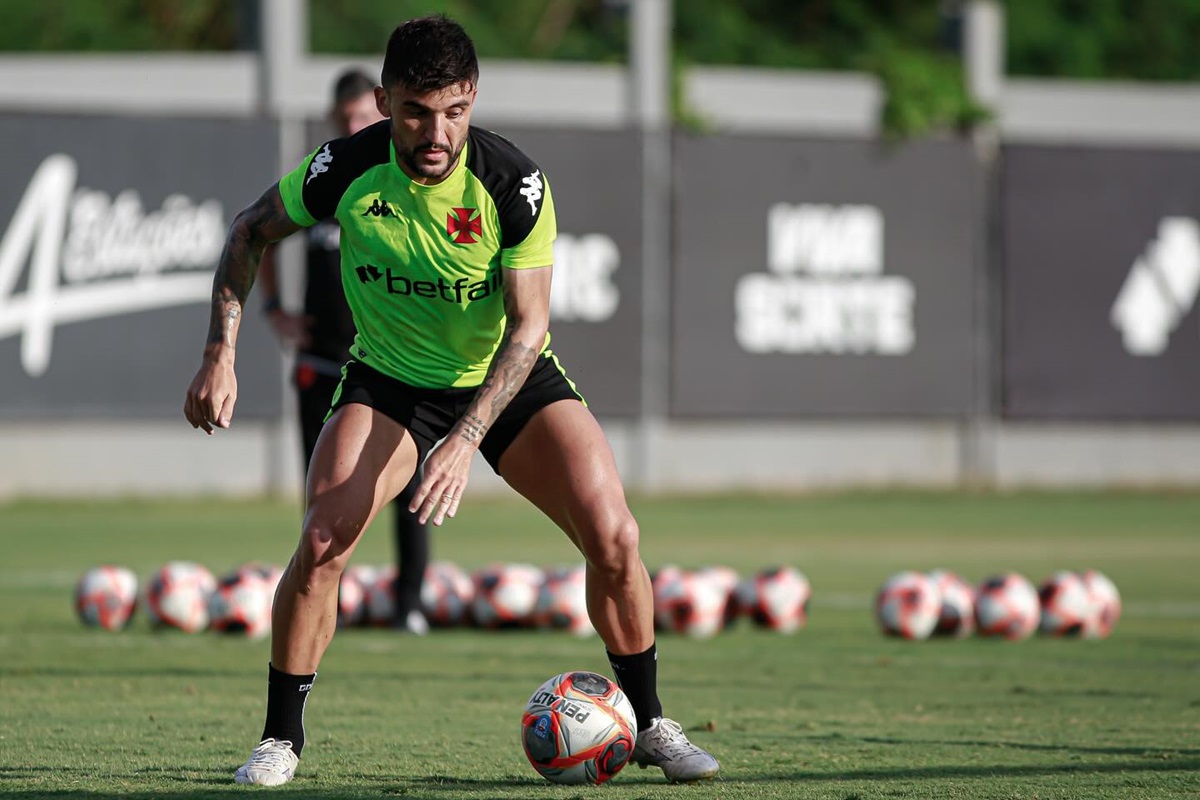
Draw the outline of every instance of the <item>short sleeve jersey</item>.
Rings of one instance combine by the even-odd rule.
[[[413,182],[398,165],[388,120],[383,120],[350,137],[333,140],[316,149],[279,183],[282,200],[291,220],[305,227],[332,216],[340,224],[341,281],[357,327],[351,357],[411,385],[432,388],[469,387],[481,384],[503,333],[505,318],[501,286],[504,270],[551,266],[557,225],[549,185],[539,168],[512,143],[495,133],[472,127],[456,167],[441,183],[427,186]]]

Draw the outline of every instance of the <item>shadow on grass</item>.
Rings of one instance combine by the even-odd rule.
[[[765,797],[794,797],[795,784],[859,781],[922,781],[1023,778],[1084,774],[1194,772],[1200,769],[1200,759],[1194,750],[1175,751],[1140,748],[1078,748],[990,742],[952,742],[969,746],[1006,747],[1017,749],[1057,750],[1112,754],[1137,753],[1141,755],[1162,754],[1158,757],[1095,763],[905,767],[836,771],[773,769],[757,774],[720,779],[710,786],[714,789],[756,785],[755,794]],[[32,767],[16,768],[0,766],[0,795],[15,800],[70,798],[77,800],[98,800],[118,796],[135,800],[174,798],[201,800],[226,797],[247,791],[233,783],[227,772],[207,769],[181,769],[171,775],[139,773],[103,776],[102,780],[120,784],[120,790],[79,788],[61,789],[14,788],[12,782],[29,780],[46,781],[48,772],[71,781],[96,780],[96,776],[83,770]],[[326,777],[301,778],[273,792],[320,800],[349,800],[366,797],[436,798],[454,796],[513,798],[533,796],[563,797],[562,792],[576,788],[587,792],[589,787],[554,787],[532,778],[478,779],[437,775],[397,778],[359,777],[355,786],[325,786]],[[667,788],[662,776],[653,771],[618,776],[616,787]],[[178,787],[139,788],[139,784],[165,781],[177,782]],[[864,738],[868,742],[914,744],[906,741]],[[690,789],[704,792],[704,784]]]

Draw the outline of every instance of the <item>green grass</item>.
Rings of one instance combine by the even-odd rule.
[[[709,786],[671,787],[656,770],[626,769],[604,788],[547,785],[526,763],[517,738],[518,715],[529,694],[544,678],[573,667],[608,672],[600,643],[547,632],[442,632],[420,639],[361,629],[339,633],[325,660],[306,715],[309,740],[299,777],[276,794],[325,800],[366,797],[454,798],[803,798],[845,800],[876,798],[1200,798],[1200,494],[1046,494],[994,495],[884,493],[636,500],[648,566],[726,564],[744,572],[784,561],[805,570],[815,588],[809,626],[790,638],[742,626],[703,643],[665,635],[659,639],[661,692],[667,710],[723,762],[723,778]],[[151,632],[142,618],[120,635],[82,628],[71,610],[71,588],[82,569],[101,562],[123,563],[144,576],[169,558],[195,558],[219,573],[245,560],[283,561],[292,548],[300,513],[290,503],[206,501],[200,502],[18,503],[0,507],[0,796],[7,798],[214,798],[263,791],[234,786],[230,777],[261,731],[268,646],[265,641]],[[951,567],[971,580],[1012,568],[1037,581],[1055,569],[1094,567],[1105,571],[1122,590],[1126,610],[1112,638],[1102,641],[895,641],[878,635],[870,611],[871,594],[892,571]],[[434,555],[472,568],[497,559],[553,564],[576,560],[564,539],[524,504],[475,498],[434,538]],[[380,564],[391,560],[390,534],[382,527],[368,534],[355,560]]]

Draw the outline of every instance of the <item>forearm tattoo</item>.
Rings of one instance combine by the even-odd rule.
[[[207,343],[234,347],[243,309],[252,286],[264,248],[270,240],[267,232],[291,222],[279,199],[278,192],[272,189],[239,214],[231,226],[214,276],[211,317]]]
[[[484,380],[476,396],[478,405],[487,404],[490,408],[490,417],[494,422],[515,396],[528,377],[537,357],[539,350],[513,339],[513,326],[508,326],[494,356]],[[478,442],[486,434],[487,426],[479,416],[469,410],[460,423],[460,437],[469,442]],[[506,308],[510,299],[505,298]],[[509,313],[509,320],[516,316]]]

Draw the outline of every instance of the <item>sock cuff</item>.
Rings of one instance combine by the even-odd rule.
[[[310,690],[317,677],[317,673],[305,674],[294,674],[282,672],[269,663],[269,674],[268,681],[270,686],[275,686],[286,689],[294,689],[298,691],[306,692]]]
[[[606,654],[611,665],[615,666],[623,666],[630,664],[637,663],[648,657],[657,662],[656,641],[645,652],[625,655],[614,654],[606,649]]]

